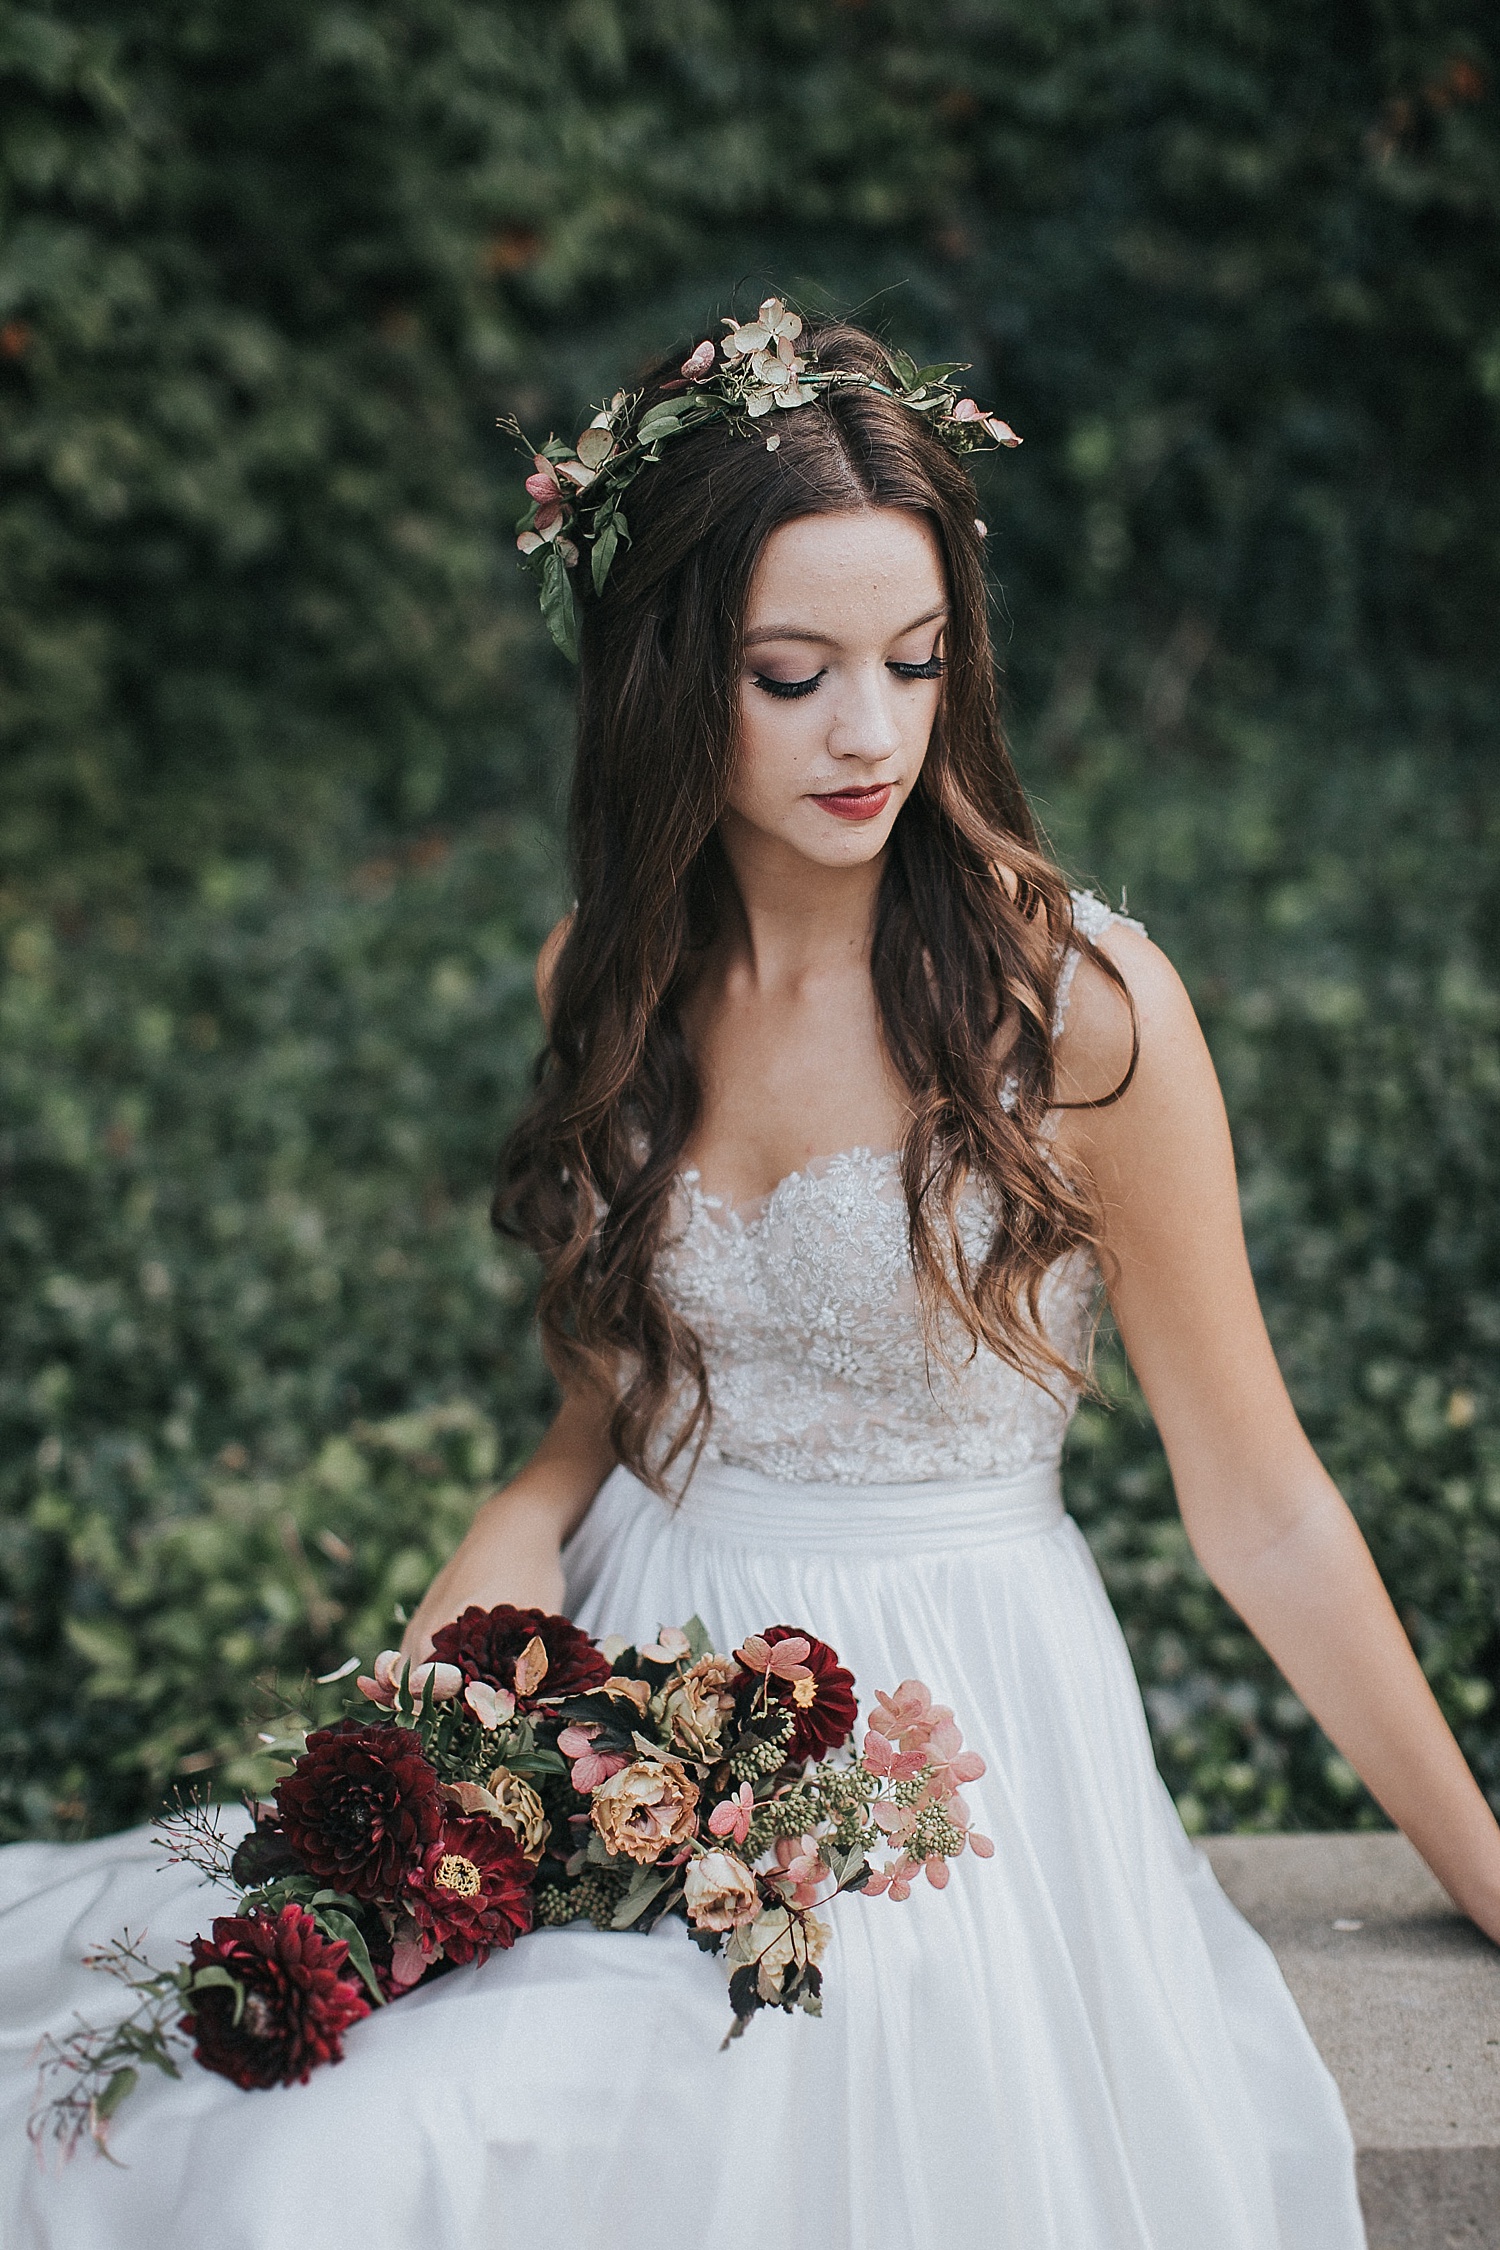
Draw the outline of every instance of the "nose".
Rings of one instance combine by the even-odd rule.
[[[826,742],[831,755],[877,762],[899,749],[902,735],[897,720],[892,682],[883,662],[854,667],[841,684]]]

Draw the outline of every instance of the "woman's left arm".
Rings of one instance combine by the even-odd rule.
[[[1406,1833],[1452,1897],[1490,1936],[1500,1942],[1500,1829],[1439,1710],[1351,1513],[1303,1434],[1277,1367],[1255,1293],[1243,1238],[1229,1129],[1212,1062],[1186,993],[1167,960],[1144,936],[1116,927],[1102,945],[1127,982],[1139,1016],[1139,1067],[1125,1096],[1107,1108],[1064,1111],[1058,1155],[1085,1170],[1099,1195],[1110,1306],[1167,1452],[1184,1523],[1197,1559],[1394,1822]],[[1088,1099],[1118,1083],[1130,1051],[1123,999],[1087,959],[1080,964],[1059,1057],[1064,1099]]]

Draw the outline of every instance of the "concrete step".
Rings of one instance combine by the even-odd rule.
[[[1500,2250],[1500,1951],[1458,1913],[1405,1838],[1396,1833],[1213,1837],[1204,1846],[1224,1889],[1272,1947],[1315,2041],[1339,2084],[1357,2143],[1360,2188],[1372,2250]]]

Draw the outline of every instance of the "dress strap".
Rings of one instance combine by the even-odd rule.
[[[1087,940],[1095,941],[1113,926],[1124,926],[1145,935],[1144,926],[1137,920],[1111,909],[1106,902],[1091,892],[1074,890],[1070,895],[1073,914],[1073,932]],[[1053,1018],[1053,1040],[1061,1036],[1081,952],[1070,934],[1059,975]]]

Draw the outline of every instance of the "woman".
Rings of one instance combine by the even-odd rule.
[[[1240,1232],[1228,1133],[1210,1062],[1181,985],[1142,931],[1067,889],[1043,854],[998,733],[974,490],[956,452],[986,418],[848,326],[797,327],[774,301],[721,347],[666,366],[568,461],[538,457],[529,545],[563,636],[582,607],[580,736],[573,818],[579,905],[544,947],[537,983],[550,1034],[536,1096],[503,1158],[496,1216],[541,1255],[541,1319],[564,1404],[529,1467],[484,1506],[409,1627],[412,1655],[469,1603],[565,1608],[591,1631],[644,1639],[697,1610],[721,1648],[774,1619],[826,1633],[867,1689],[917,1675],[953,1706],[989,1765],[974,1807],[997,1852],[902,1906],[850,1898],[835,1910],[824,2019],[765,2017],[722,2056],[723,1974],[668,1926],[637,1942],[580,1928],[546,1932],[359,2025],[341,2066],[287,2091],[248,2097],[203,2073],[137,2096],[114,2145],[127,2170],[27,2176],[10,2239],[30,2245],[399,2246],[820,2242],[836,2250],[1353,2250],[1364,2240],[1340,2104],[1271,1959],[1188,1844],[1157,1776],[1124,1644],[1056,1481],[1098,1274],[1164,1439],[1189,1535],[1204,1567],[1463,1908],[1500,1938],[1500,1833],[1439,1715],[1349,1514],[1300,1433],[1260,1323]],[[138,1839],[38,1848],[12,1888],[37,1961],[142,1914]],[[154,1938],[198,1926],[202,1895],[173,1877]],[[52,1976],[30,2031],[77,1995]]]

